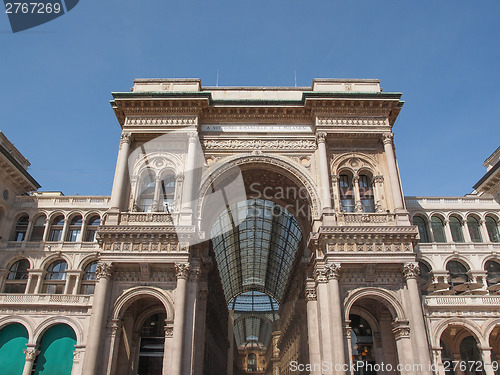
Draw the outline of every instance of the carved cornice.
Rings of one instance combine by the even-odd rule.
[[[163,117],[129,117],[126,119],[125,126],[188,126],[193,126],[197,125],[197,116],[167,116]]]
[[[176,277],[179,279],[188,279],[190,272],[191,267],[189,263],[176,263],[175,265],[176,273]]]
[[[312,122],[313,119],[309,111],[302,107],[279,107],[275,106],[269,107],[260,106],[256,107],[252,106],[252,107],[247,106],[245,107],[211,107],[203,110],[202,119],[203,123],[226,122],[230,122],[277,121],[310,122]]]
[[[402,271],[405,279],[416,278],[420,275],[420,269],[418,263],[414,262],[408,262],[403,265],[403,269]]]
[[[317,125],[324,126],[388,126],[387,122],[385,118],[345,118],[323,117],[317,117]]]
[[[97,263],[96,270],[96,280],[98,281],[102,278],[111,278],[112,274],[112,263],[100,261]]]
[[[257,149],[264,150],[277,150],[284,151],[288,150],[292,151],[301,150],[316,150],[316,144],[314,140],[306,140],[302,139],[290,140],[277,139],[273,140],[261,140],[257,139],[251,140],[226,140],[204,139],[202,141],[202,145],[205,149],[212,150],[253,150]]]

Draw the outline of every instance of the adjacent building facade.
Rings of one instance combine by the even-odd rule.
[[[462,197],[403,197],[394,145],[393,126],[403,105],[400,93],[383,93],[377,80],[315,79],[311,87],[203,87],[198,79],[136,79],[131,92],[113,93],[112,106],[122,130],[111,196],[65,196],[59,192],[38,192],[40,185],[27,173],[28,162],[0,132],[0,364],[4,374],[140,374],[212,375],[231,374],[437,374],[441,375],[498,374],[497,358],[500,354],[500,235],[500,148],[485,163],[487,171],[472,193]]]

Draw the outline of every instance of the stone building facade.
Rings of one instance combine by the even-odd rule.
[[[224,374],[437,374],[441,375],[498,374],[497,359],[500,354],[499,166],[500,148],[485,163],[487,173],[476,185],[474,193],[461,197],[403,197],[392,130],[402,106],[401,93],[383,93],[377,80],[315,79],[311,87],[203,87],[198,79],[136,79],[131,92],[113,93],[112,106],[122,130],[113,188],[110,196],[66,196],[58,192],[38,192],[40,185],[27,173],[28,162],[0,132],[0,362],[5,374],[219,375]]]

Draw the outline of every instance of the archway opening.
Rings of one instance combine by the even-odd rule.
[[[116,374],[161,375],[166,367],[164,358],[167,320],[167,312],[162,302],[155,297],[143,293],[140,297],[132,297],[129,303],[124,306],[119,314],[119,319],[114,320],[117,330],[115,342],[112,346],[110,356]]]
[[[37,357],[34,364],[34,375],[70,375],[73,367],[73,353],[75,349],[76,341],[76,336],[74,330],[66,324],[56,324],[48,329],[43,335],[40,344],[40,353]]]
[[[228,310],[234,321],[233,331],[235,336],[227,339],[235,342],[235,366],[238,372],[259,374],[265,372],[270,359],[268,350],[272,344],[272,333],[277,329],[280,307],[285,301],[286,290],[302,240],[302,231],[298,220],[283,206],[273,201],[265,199],[249,199],[230,206],[218,216],[212,226],[211,233],[213,253],[216,261]]]
[[[441,351],[441,359],[446,375],[483,375],[483,368],[482,357],[479,348],[477,339],[470,329],[464,326],[451,324],[445,330],[442,334],[440,339]]]
[[[22,351],[25,349],[28,342],[28,333],[25,327],[19,323],[14,323],[6,326],[0,330],[0,363],[2,367],[2,373],[7,374],[21,374],[23,370],[25,362],[25,353]]]

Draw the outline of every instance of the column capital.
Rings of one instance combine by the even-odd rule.
[[[409,338],[410,336],[410,329],[409,322],[405,320],[397,320],[392,323],[393,328],[392,331],[396,340],[399,340],[403,338]]]
[[[191,267],[189,263],[176,263],[175,266],[176,273],[177,279],[188,279],[190,272]]]
[[[112,267],[113,267],[112,263],[108,262],[99,261],[97,264],[96,269],[96,280],[99,281],[99,279],[103,278],[107,278],[107,279],[111,278],[112,274]]]
[[[165,338],[172,338],[173,336],[174,329],[173,326],[167,324],[164,328],[165,334]]]
[[[327,142],[326,141],[326,132],[318,132],[316,135],[316,140],[318,144]]]
[[[325,269],[326,276],[328,280],[334,279],[338,279],[338,278],[340,274],[341,267],[340,264],[335,263],[331,263],[326,265],[325,265],[324,269]]]
[[[409,263],[404,263],[402,272],[405,279],[416,278],[420,275],[420,270],[419,266],[417,262],[407,262]]]
[[[120,146],[126,143],[127,144],[131,144],[133,139],[132,134],[127,132],[122,132],[121,135],[120,142]]]
[[[40,353],[40,351],[33,347],[32,348],[28,348],[23,350],[26,356],[26,361],[33,362]]]
[[[383,133],[381,137],[384,145],[387,144],[391,144],[392,146],[394,136],[393,133]]]
[[[198,139],[198,134],[195,132],[190,132],[186,135],[188,135],[188,139],[189,143],[193,143],[197,141],[198,141],[199,137]]]
[[[376,183],[383,183],[384,179],[384,176],[380,175],[378,175],[373,177],[373,182]]]
[[[121,320],[117,319],[113,319],[112,321],[111,330],[111,335],[112,337],[116,337],[121,333],[122,327],[123,322]]]
[[[321,283],[326,283],[328,282],[327,271],[324,267],[319,268],[319,267],[315,270],[314,275],[314,277],[316,284]]]
[[[309,287],[305,289],[305,295],[306,301],[316,301],[317,299],[316,288],[314,287]]]

